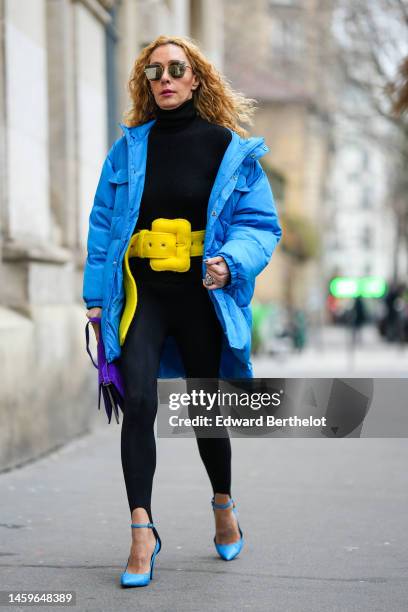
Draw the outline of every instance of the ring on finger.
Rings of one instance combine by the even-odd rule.
[[[207,286],[211,285],[215,282],[214,278],[211,274],[207,273],[206,274],[204,281],[204,284]]]

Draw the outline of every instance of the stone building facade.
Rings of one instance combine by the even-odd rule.
[[[2,367],[2,395],[0,399],[0,469],[9,468],[40,455],[88,429],[97,418],[100,424],[104,418],[96,410],[96,374],[85,351],[84,327],[87,319],[82,298],[82,283],[89,215],[102,163],[111,144],[121,134],[118,124],[127,105],[126,81],[133,62],[142,47],[159,34],[189,35],[195,39],[210,59],[221,69],[223,54],[221,5],[211,0],[0,0],[1,45],[0,50],[0,352]]]

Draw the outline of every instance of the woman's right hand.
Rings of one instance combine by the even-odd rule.
[[[101,317],[102,315],[102,309],[98,307],[93,307],[86,312],[86,316],[89,318],[97,317]],[[96,341],[99,342],[99,324],[97,323],[91,322],[92,326],[94,330]]]

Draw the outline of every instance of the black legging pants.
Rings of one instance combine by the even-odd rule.
[[[154,433],[154,424],[158,408],[157,379],[161,351],[167,335],[173,335],[181,354],[187,378],[218,378],[221,350],[222,330],[207,290],[201,283],[168,283],[157,281],[139,280],[137,284],[138,297],[136,313],[128,330],[119,361],[125,388],[125,399],[121,433],[121,458],[130,511],[137,507],[145,507],[152,522],[151,499],[153,478],[156,466],[156,445]],[[194,428],[200,455],[209,477],[213,492],[231,494],[231,447],[227,429],[217,427],[217,437],[202,437],[198,435],[198,428]],[[194,416],[193,407],[189,405],[189,416]],[[206,390],[211,381],[204,381]]]

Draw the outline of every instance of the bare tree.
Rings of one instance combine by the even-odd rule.
[[[390,205],[395,214],[396,230],[396,238],[394,264],[394,277],[399,276],[397,251],[402,247],[408,252],[408,75],[408,0],[337,0],[337,6],[334,22],[334,31],[337,43],[336,68],[340,83],[354,94],[342,97],[345,103],[339,110],[350,119],[358,122],[359,130],[386,149],[391,168],[389,190]]]

